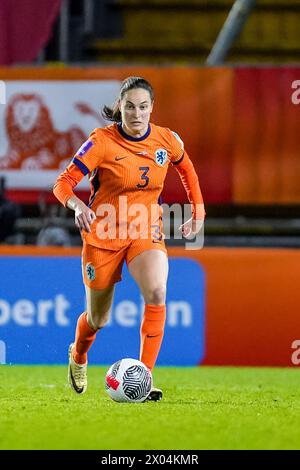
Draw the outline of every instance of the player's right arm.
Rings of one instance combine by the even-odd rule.
[[[88,207],[81,199],[74,195],[69,198],[67,202],[67,207],[71,209],[75,212],[75,224],[80,230],[84,230],[89,233],[91,232],[90,226],[96,219],[96,215],[93,210]]]
[[[96,138],[96,131],[94,131],[86,142],[79,149],[71,162],[64,171],[64,172],[60,174],[55,183],[53,189],[54,194],[61,203],[75,212],[75,224],[81,229],[90,232],[90,226],[96,218],[95,213],[80,199],[74,194],[73,189],[77,186],[84,176],[91,172],[99,164],[102,159],[103,153],[103,146],[99,144],[99,139]]]

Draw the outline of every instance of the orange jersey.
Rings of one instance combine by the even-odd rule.
[[[197,176],[190,160],[183,147],[183,143],[177,135],[167,128],[160,127],[151,123],[145,135],[138,138],[131,137],[125,133],[120,124],[115,123],[104,128],[96,128],[78,151],[64,173],[60,175],[54,187],[54,194],[65,205],[69,197],[73,195],[72,190],[84,175],[90,174],[91,194],[89,205],[96,214],[98,219],[91,225],[91,233],[81,232],[87,244],[109,249],[116,250],[127,244],[129,239],[123,230],[122,221],[126,210],[134,205],[140,204],[147,208],[150,215],[150,208],[158,207],[158,200],[163,187],[169,164],[173,163],[177,168],[190,200],[194,207],[193,213],[196,218],[204,217],[203,212],[197,215],[195,207],[203,202]],[[108,239],[99,239],[99,221],[105,220],[105,209],[108,205],[116,209],[116,235]],[[161,236],[161,212],[158,210],[153,219],[149,216],[147,229],[150,233],[152,225],[157,236]],[[125,232],[129,224],[137,216],[132,212],[126,214]]]

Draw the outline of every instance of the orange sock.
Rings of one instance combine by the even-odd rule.
[[[78,364],[83,364],[87,363],[87,353],[94,341],[96,337],[96,331],[90,327],[87,321],[87,313],[83,312],[78,319],[77,323],[75,339],[75,345],[74,349],[73,356],[74,361]]]
[[[156,362],[158,356],[162,341],[164,332],[164,328],[166,317],[166,305],[152,305],[146,304],[144,316],[141,325],[141,337],[140,360],[151,370],[152,370]]]

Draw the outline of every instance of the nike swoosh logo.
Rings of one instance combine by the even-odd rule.
[[[115,161],[118,161],[126,158],[130,156],[116,156],[115,159]]]
[[[146,335],[147,338],[155,338],[161,335],[158,335],[160,334],[156,335]]]
[[[81,393],[83,392],[83,387],[77,387],[77,386],[72,373],[72,371],[70,368],[70,375],[73,387],[76,392],[80,394]]]

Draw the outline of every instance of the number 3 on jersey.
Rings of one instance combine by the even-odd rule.
[[[141,178],[145,182],[142,184],[140,183],[136,185],[139,188],[144,188],[148,185],[149,181],[149,176],[148,178],[147,174],[149,170],[149,167],[139,167],[139,170],[142,171]]]

